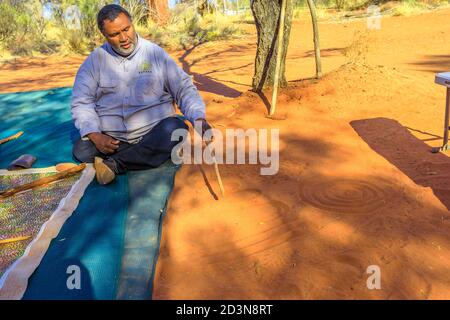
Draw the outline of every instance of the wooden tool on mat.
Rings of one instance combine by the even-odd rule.
[[[24,132],[22,131],[19,132],[9,137],[2,139],[0,139],[0,144],[2,144],[12,140],[16,139],[21,136]]]
[[[15,242],[22,241],[29,239],[31,236],[21,236],[23,237],[19,237],[4,239],[0,240],[0,244],[6,244]]]
[[[81,171],[85,169],[86,164],[82,163],[82,164],[76,166],[49,176],[38,179],[29,183],[25,184],[0,192],[0,199],[4,199],[13,195],[20,192],[42,186],[51,182],[57,181],[74,175]]]
[[[73,163],[60,163],[56,165],[55,168],[57,172],[61,172],[77,166],[77,164]]]

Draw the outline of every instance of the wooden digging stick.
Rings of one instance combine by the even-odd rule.
[[[83,164],[77,165],[77,166],[57,173],[53,175],[41,178],[26,184],[21,185],[2,192],[0,192],[0,199],[4,199],[13,195],[20,192],[31,189],[59,180],[72,176],[81,171],[85,169],[86,164],[82,163]]]
[[[214,154],[211,154],[213,158],[214,166],[215,173],[218,181],[220,190],[223,197],[225,196],[225,192],[222,181],[218,166],[217,160],[215,156],[215,151]],[[204,140],[203,143],[204,143],[206,148],[209,146],[209,143],[206,143]]]
[[[214,153],[213,155],[214,167],[217,179],[218,179],[219,186],[223,197],[225,196],[225,191],[222,182],[221,176],[219,171],[218,164]]]
[[[217,160],[215,156],[215,151],[213,155],[212,153],[213,158],[214,166],[215,173],[218,181],[220,190],[223,197],[225,196],[225,192],[221,177],[218,166]],[[211,128],[215,128],[215,127],[211,122],[210,125],[213,127]],[[207,146],[210,144],[205,142],[205,145]]]
[[[24,132],[22,131],[19,132],[11,136],[0,140],[0,144],[2,144],[12,140],[16,139],[21,136]]]

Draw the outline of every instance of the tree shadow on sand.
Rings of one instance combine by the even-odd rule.
[[[241,95],[241,92],[225,85],[223,83],[216,81],[211,77],[205,74],[196,73],[191,70],[194,65],[201,60],[195,60],[191,63],[187,62],[187,57],[198,47],[203,43],[201,42],[193,46],[189,49],[185,48],[185,52],[183,54],[179,59],[182,65],[183,70],[190,75],[192,75],[194,83],[200,91],[208,92],[219,95],[229,98],[235,98]],[[231,52],[235,50],[233,46],[229,49],[224,51],[214,53],[214,55],[218,55],[229,51]],[[230,68],[227,70],[234,70],[237,68]],[[220,70],[223,71],[228,71],[226,70]]]

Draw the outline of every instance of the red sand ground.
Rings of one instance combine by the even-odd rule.
[[[280,128],[280,171],[274,176],[259,176],[260,165],[220,165],[227,197],[221,198],[212,166],[202,165],[213,191],[209,190],[198,166],[185,165],[177,175],[175,188],[165,220],[153,295],[155,299],[326,299],[334,298],[357,299],[450,299],[450,160],[446,154],[430,154],[430,147],[441,144],[446,89],[434,83],[434,72],[450,70],[450,9],[407,17],[386,17],[382,19],[382,30],[367,31],[365,20],[320,24],[322,54],[325,77],[320,80],[299,80],[314,77],[314,61],[310,21],[294,22],[287,62],[287,75],[291,87],[280,91],[277,114],[282,120],[272,120],[265,117],[267,110],[261,98],[249,91],[256,45],[254,26],[247,26],[254,33],[243,39],[205,44],[187,52],[174,52],[173,56],[191,73],[207,104],[208,117],[217,128]],[[9,92],[72,85],[74,75],[83,57],[24,59],[1,66],[0,91]],[[368,290],[366,268],[377,264],[381,270],[381,290]],[[219,200],[214,200],[212,193],[219,195]]]

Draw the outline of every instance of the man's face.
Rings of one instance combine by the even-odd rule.
[[[136,46],[137,39],[133,24],[130,20],[124,13],[120,13],[113,21],[108,20],[108,19],[104,21],[103,34],[106,38],[108,42],[114,49],[118,53],[123,56],[127,56],[131,54],[134,50]]]

